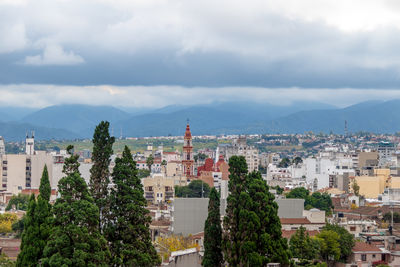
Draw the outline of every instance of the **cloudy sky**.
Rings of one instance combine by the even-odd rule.
[[[274,1],[258,0],[239,1],[231,0],[32,0],[0,0],[0,104],[36,107],[67,103],[105,104],[120,106],[153,107],[175,104],[197,104],[215,101],[244,100],[286,104],[300,100],[312,100],[343,106],[366,100],[400,98],[400,0],[278,0]]]

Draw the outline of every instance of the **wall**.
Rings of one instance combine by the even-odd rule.
[[[175,198],[173,205],[174,205],[173,212],[173,234],[181,234],[185,235],[194,234],[204,231],[204,225],[208,215],[208,198]]]
[[[278,216],[281,218],[303,218],[304,203],[304,199],[276,199],[276,201],[278,205]]]

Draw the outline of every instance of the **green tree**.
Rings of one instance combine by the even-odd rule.
[[[287,241],[282,237],[280,220],[277,214],[278,208],[273,195],[268,191],[268,187],[266,183],[258,172],[247,174],[247,164],[245,158],[241,156],[232,156],[229,161],[230,180],[228,185],[230,193],[227,200],[227,204],[226,215],[224,219],[224,225],[225,233],[223,236],[223,247],[225,259],[230,266],[264,266],[269,262],[279,262],[283,264],[289,264]]]
[[[65,158],[62,172],[67,176],[71,174],[78,173],[79,175],[79,167],[80,165],[78,161],[79,157],[79,155],[75,155],[74,152],[74,148],[72,145],[68,145],[66,149],[68,154],[71,156],[67,158]]]
[[[222,233],[220,213],[220,198],[219,194],[214,187],[211,190],[209,197],[208,214],[207,219],[205,223],[204,236],[204,248],[205,248],[202,266],[209,267],[218,267],[222,265],[223,261],[223,257],[221,247],[222,237]]]
[[[110,181],[110,174],[109,167],[113,151],[112,147],[115,141],[115,138],[110,136],[109,131],[109,122],[105,121],[101,121],[96,127],[94,132],[92,141],[93,143],[92,161],[93,165],[90,170],[90,184],[89,182],[90,191],[95,203],[99,209],[100,214],[99,225],[101,233],[106,222],[106,217],[109,210],[109,193],[108,188]]]
[[[17,194],[19,195],[13,195],[9,201],[7,207],[6,206],[6,211],[8,211],[12,209],[14,207],[18,210],[22,210],[26,211],[28,209],[29,201],[29,195],[21,194]]]
[[[347,258],[352,252],[352,248],[353,248],[355,244],[355,240],[353,235],[348,232],[345,228],[335,224],[326,224],[322,230],[326,230],[333,231],[339,235],[340,252],[340,260],[341,262],[345,262]]]
[[[299,187],[290,191],[286,196],[286,198],[299,198],[304,199],[306,200],[309,196],[309,191],[303,187]]]
[[[330,195],[326,193],[321,194],[320,192],[314,192],[313,194],[305,199],[305,206],[309,205],[315,208],[326,211],[327,214],[330,214],[333,207],[332,201]]]
[[[149,172],[151,172],[151,168],[154,163],[154,157],[152,155],[148,155],[150,156],[146,159],[146,163],[149,170]]]
[[[289,158],[286,157],[282,159],[278,165],[279,168],[285,168],[289,167],[291,163],[289,159]]]
[[[39,225],[37,224],[35,212],[37,204],[34,193],[30,198],[28,209],[24,221],[24,230],[22,236],[20,248],[20,252],[17,259],[17,266],[36,266],[39,260],[41,255],[39,247],[36,244],[38,239],[39,233]]]
[[[99,210],[89,192],[87,185],[84,180],[80,175],[78,169],[79,163],[77,162],[78,158],[72,155],[65,162],[64,170],[67,175],[60,180],[58,186],[60,196],[56,201],[53,207],[54,219],[52,231],[48,241],[44,250],[44,258],[41,259],[44,266],[108,266],[109,254],[106,241],[99,231]]]
[[[24,228],[25,214],[23,217],[16,222],[12,224],[12,231],[16,234],[16,238],[22,237],[21,236],[23,232]]]
[[[205,198],[209,197],[210,189],[209,185],[201,180],[193,180],[186,186],[175,186],[175,196],[179,197],[198,198],[205,197]]]
[[[150,171],[147,169],[139,169],[138,172],[138,177],[141,178],[145,178],[149,176],[150,176]]]
[[[314,240],[310,238],[305,228],[301,226],[296,232],[290,239],[289,244],[291,253],[294,258],[309,260],[312,260],[317,258],[319,252],[318,245]]]
[[[112,264],[118,266],[155,266],[161,263],[156,251],[152,244],[150,234],[149,225],[152,219],[148,215],[149,211],[146,208],[146,202],[142,185],[140,180],[137,176],[136,162],[134,162],[129,148],[126,145],[121,158],[117,158],[115,164],[112,175],[113,182],[115,185],[111,192],[110,199],[111,204],[110,209],[109,222],[105,230],[106,236],[110,244],[110,248],[112,256]]]
[[[39,190],[40,194],[41,197],[48,202],[50,201],[51,192],[51,188],[49,179],[47,165],[45,165],[43,170],[41,179],[40,184]]]
[[[359,193],[360,187],[355,179],[354,180],[354,181],[352,185],[352,187],[353,191],[356,196],[359,196]]]
[[[388,212],[383,215],[383,218],[385,222],[389,222],[389,223],[391,222],[391,218],[392,218],[391,212]],[[398,212],[394,212],[393,215],[393,222],[395,223],[399,223],[400,221],[400,214]]]
[[[322,231],[317,235],[317,239],[320,245],[320,253],[322,258],[329,263],[339,260],[341,256],[340,239],[340,235],[335,232],[331,230],[326,230],[326,229]]]
[[[296,166],[301,163],[303,163],[303,161],[301,157],[298,156],[296,157],[292,160],[293,164],[297,165]]]

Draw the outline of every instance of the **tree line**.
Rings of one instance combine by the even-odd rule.
[[[79,171],[78,155],[74,155],[72,145],[67,148],[69,155],[65,160],[63,168],[64,177],[58,182],[58,196],[53,206],[50,202],[51,188],[46,165],[43,171],[37,199],[32,193],[25,218],[20,251],[17,260],[17,266],[155,266],[160,264],[161,260],[151,242],[149,227],[151,220],[147,210],[142,186],[135,163],[129,149],[126,145],[121,158],[115,159],[115,165],[111,174],[109,167],[113,152],[112,147],[115,140],[109,133],[109,122],[101,122],[94,131],[93,140],[92,167],[90,171],[90,181],[88,186]]]

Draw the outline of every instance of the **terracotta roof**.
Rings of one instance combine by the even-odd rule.
[[[306,218],[280,218],[281,224],[311,224],[311,222]]]
[[[170,221],[160,220],[153,220],[151,223],[152,226],[167,226],[171,225],[171,222]]]
[[[290,237],[296,233],[296,230],[282,230],[282,237],[287,238],[292,238]],[[305,231],[309,234],[310,238],[312,236],[316,236],[319,232],[318,230],[308,230],[310,231]]]
[[[379,248],[374,245],[363,242],[356,242],[355,245],[352,250],[354,253],[361,252],[371,252],[380,253],[382,252]]]
[[[200,232],[191,236],[192,239],[200,239],[204,237],[204,232]]]

